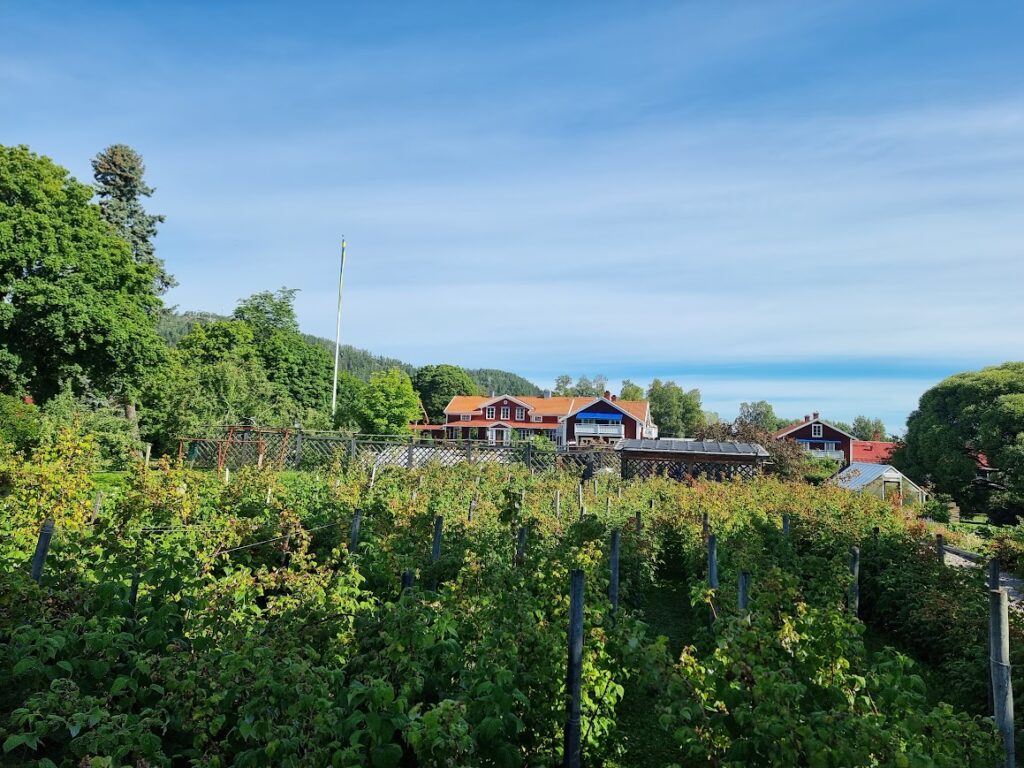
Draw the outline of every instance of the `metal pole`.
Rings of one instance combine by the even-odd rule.
[[[789,536],[790,532],[790,515],[787,513],[783,513],[782,520],[782,532],[784,536]]]
[[[850,549],[850,559],[849,568],[852,579],[848,592],[848,610],[856,616],[859,611],[859,578],[860,556],[860,548],[853,545]]]
[[[611,537],[610,570],[609,597],[612,607],[613,613],[617,612],[619,605],[619,587],[620,543],[620,529],[616,528],[612,530]]]
[[[362,512],[358,507],[354,512],[351,524],[349,550],[352,554],[358,552]]]
[[[1009,649],[1008,597],[1006,589],[990,590],[990,665],[993,688],[994,710],[994,717],[998,730],[1002,733],[1005,755],[1005,768],[1015,768],[1015,755],[1012,688]]]
[[[36,547],[31,563],[31,577],[36,583],[40,583],[45,561],[53,534],[54,526],[54,519],[48,518],[44,522],[41,528]]]
[[[140,579],[140,570],[134,570],[132,578],[129,593],[129,605],[133,608],[136,606]]]
[[[339,273],[338,292],[336,323],[336,345],[334,359],[334,365],[331,412],[333,417],[336,411],[337,397],[337,389],[340,355],[340,343],[342,298],[343,280],[346,257],[346,242],[343,236],[341,246],[341,260]]]
[[[521,526],[518,531],[515,558],[515,564],[518,566],[522,564],[525,558],[526,542],[527,529],[525,526]]]
[[[434,526],[434,533],[431,558],[434,563],[438,562],[440,558],[442,537],[443,521],[443,517],[439,515],[435,517]]]
[[[580,740],[581,736],[581,708],[583,628],[584,575],[581,569],[571,570],[566,695],[567,693],[567,719],[564,731],[563,768],[580,768],[581,760]]]
[[[710,534],[707,539],[708,573],[709,584],[712,589],[718,589],[719,585],[718,576],[717,549],[717,542],[715,534]]]
[[[560,489],[556,489],[554,497],[554,507],[556,522],[560,523],[560,508],[561,504],[560,493]]]
[[[748,597],[750,577],[750,573],[746,571],[741,571],[739,575],[739,589],[738,606],[741,611],[746,611],[748,608]]]

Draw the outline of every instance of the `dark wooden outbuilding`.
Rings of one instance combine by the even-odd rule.
[[[714,480],[749,479],[755,477],[770,460],[769,452],[759,444],[742,442],[696,441],[681,439],[664,438],[660,439],[627,439],[619,441],[616,447],[621,459],[621,477],[625,479],[664,476],[679,480],[704,478]]]

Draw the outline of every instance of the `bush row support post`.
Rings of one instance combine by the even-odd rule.
[[[571,570],[566,694],[567,698],[567,719],[564,731],[563,768],[580,768],[581,760],[581,699],[582,677],[583,631],[584,575],[581,569]]]
[[[990,590],[990,663],[994,705],[994,717],[996,725],[1003,738],[1006,768],[1015,768],[1015,756],[1013,708],[1009,645],[1008,593],[1004,588]]]
[[[354,554],[358,552],[359,546],[362,511],[359,507],[354,512],[351,524],[350,533],[349,552]]]
[[[860,548],[853,545],[850,549],[850,555],[849,568],[852,579],[848,591],[848,609],[856,617],[859,612],[859,580],[860,558]]]
[[[739,578],[738,606],[740,611],[744,611],[748,610],[749,591],[750,573],[746,571],[740,571]]]
[[[611,533],[610,571],[609,594],[609,599],[611,603],[613,614],[617,613],[619,606],[619,587],[620,565],[620,540],[621,532],[619,528],[614,528]]]
[[[54,520],[51,518],[46,519],[41,527],[35,550],[31,563],[31,578],[38,584],[41,580],[42,575],[45,562],[48,552],[54,529]]]

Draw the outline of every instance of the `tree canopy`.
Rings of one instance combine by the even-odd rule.
[[[134,258],[137,263],[150,266],[154,272],[153,290],[160,295],[177,284],[173,276],[168,273],[162,260],[156,256],[153,240],[157,233],[157,224],[164,221],[164,216],[146,213],[140,198],[151,196],[155,190],[144,181],[145,167],[142,157],[132,147],[122,144],[114,144],[101,151],[92,161],[96,191],[103,216],[130,246]]]
[[[418,418],[421,406],[409,376],[400,370],[393,369],[372,374],[360,404],[359,418],[362,431],[367,434],[382,435],[399,435],[409,433],[409,424]]]
[[[924,393],[917,408],[908,419],[905,444],[894,453],[892,461],[914,479],[934,483],[937,490],[953,495],[961,504],[1003,505],[1021,510],[1024,500],[1024,362],[1009,362],[1002,365],[957,374],[944,380]],[[999,470],[999,478],[1007,490],[990,498],[987,489],[975,483],[979,455],[984,455],[990,464]]]
[[[418,369],[412,380],[414,388],[418,394],[430,423],[444,423],[444,409],[454,396],[479,394],[475,383],[464,370],[454,365],[441,364],[439,365],[429,365]]]
[[[684,390],[674,381],[663,381],[655,378],[648,389],[647,398],[650,404],[652,418],[658,427],[660,437],[690,437],[703,422],[700,392],[696,389]]]
[[[147,371],[159,363],[164,347],[154,328],[161,301],[151,292],[156,273],[153,263],[137,263],[129,246],[102,217],[98,206],[90,202],[93,189],[74,180],[65,169],[23,147],[0,147],[0,378],[0,389],[8,391],[28,390],[41,402],[57,394],[64,385],[107,393],[135,390]]]
[[[627,379],[622,382],[619,396],[621,400],[634,401],[639,401],[645,399],[643,388]]]

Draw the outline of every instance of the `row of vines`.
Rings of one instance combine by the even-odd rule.
[[[579,476],[495,465],[381,470],[372,479],[363,467],[338,465],[319,475],[248,468],[224,478],[166,463],[137,468],[126,484],[97,505],[86,443],[69,435],[28,460],[7,454],[0,463],[0,671],[0,736],[4,766],[553,766],[562,762],[569,572],[585,572],[582,750],[584,765],[777,766],[992,766],[999,760],[999,738],[986,712],[986,597],[979,573],[942,567],[928,550],[924,528],[909,513],[845,491],[764,480],[730,483],[622,482],[606,475],[583,486],[584,515],[579,513]],[[645,620],[658,585],[669,580],[688,594],[692,629],[686,637],[658,637]],[[620,716],[629,696],[643,702],[657,733],[657,763],[626,738]],[[847,551],[853,543],[862,547],[860,620],[846,611]],[[55,520],[55,533],[40,583],[31,580],[28,563],[45,518]],[[611,530],[621,530],[621,606],[614,611],[607,597]],[[718,540],[721,586],[712,591],[706,577],[704,514]],[[749,610],[738,610],[736,584],[741,571],[751,574]],[[913,656],[942,687],[928,689]],[[432,552],[437,518],[442,519],[439,557]],[[902,652],[865,640],[865,628]],[[352,546],[352,519],[359,509],[358,546]],[[410,570],[414,586],[403,590],[399,578]]]

